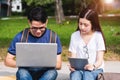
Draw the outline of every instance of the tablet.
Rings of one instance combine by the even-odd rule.
[[[77,70],[84,70],[84,67],[87,63],[88,65],[88,59],[86,58],[71,58],[69,57],[68,59],[70,63],[71,67],[75,68]]]

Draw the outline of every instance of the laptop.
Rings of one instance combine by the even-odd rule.
[[[56,65],[57,49],[57,44],[55,43],[16,43],[16,65],[19,67],[55,67]]]
[[[87,63],[88,65],[88,59],[86,58],[71,58],[69,57],[68,59],[71,66],[72,67],[76,69],[77,70],[84,70],[84,67]]]

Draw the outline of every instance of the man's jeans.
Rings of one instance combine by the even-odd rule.
[[[91,71],[77,70],[70,73],[70,80],[96,80],[98,75],[98,74],[103,72],[103,69],[99,69]]]
[[[43,68],[19,68],[16,74],[17,80],[56,80],[58,74],[56,70],[57,69]]]

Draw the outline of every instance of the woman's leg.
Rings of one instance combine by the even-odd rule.
[[[96,69],[98,70],[88,71],[84,71],[83,76],[83,80],[96,80],[98,75],[98,74],[103,72],[103,69]]]
[[[82,72],[80,71],[74,71],[70,73],[70,80],[82,80]]]

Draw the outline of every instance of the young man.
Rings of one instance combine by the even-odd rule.
[[[45,11],[42,7],[38,7],[33,9],[32,9],[28,16],[28,20],[29,26],[30,26],[28,35],[26,41],[31,43],[49,43],[50,37],[50,31],[51,30],[47,29],[47,25],[48,19],[47,15]],[[55,38],[57,45],[57,58],[56,69],[51,69],[49,68],[40,68],[26,67],[28,68],[23,67],[19,67],[17,72],[16,74],[17,80],[55,80],[57,76],[57,71],[55,70],[58,69],[61,69],[61,65],[62,63],[61,58],[61,54],[62,48],[59,37],[57,36],[56,35],[56,40]],[[10,47],[8,49],[8,53],[5,59],[5,65],[11,67],[16,67],[16,61],[14,60],[16,53],[16,46],[15,48],[16,42],[21,42],[22,32],[24,31],[22,31],[20,32],[16,35],[11,43]]]

